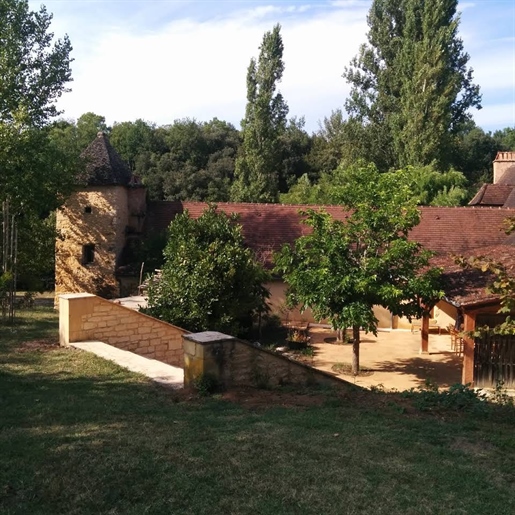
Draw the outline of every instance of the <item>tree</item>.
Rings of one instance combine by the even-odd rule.
[[[0,201],[9,200],[12,211],[33,208],[37,213],[41,208],[50,209],[63,200],[59,194],[64,186],[69,187],[69,181],[64,180],[61,166],[57,164],[55,172],[50,168],[41,171],[40,166],[56,156],[56,149],[48,140],[48,131],[42,129],[57,112],[55,102],[66,89],[66,83],[71,80],[70,61],[71,44],[66,36],[53,42],[53,33],[48,31],[52,17],[43,6],[37,13],[29,11],[28,2],[24,0],[0,0],[0,91],[0,164],[2,171],[0,175]]]
[[[66,84],[71,80],[70,57],[71,46],[67,36],[62,39],[54,39],[54,35],[49,30],[52,17],[43,6],[36,12],[29,11],[28,0],[0,0],[0,207],[2,248],[0,264],[0,276],[10,277],[11,295],[16,274],[16,234],[28,240],[20,242],[20,249],[30,241],[30,230],[37,241],[39,224],[30,220],[44,220],[64,199],[73,184],[73,175],[65,154],[51,138],[47,123],[58,114],[55,103],[66,89]],[[39,256],[33,252],[26,257],[35,261]],[[32,267],[25,263],[27,269]]]
[[[285,130],[288,107],[280,92],[276,93],[276,85],[281,80],[284,69],[283,57],[283,44],[280,32],[280,25],[276,25],[271,32],[266,32],[261,45],[258,61],[252,58],[247,73],[247,103],[245,117],[241,122],[243,139],[240,156],[236,161],[235,175],[236,179],[232,189],[232,198],[236,201],[263,202],[274,202],[278,201],[279,181],[279,171],[281,163],[281,152],[280,137]]]
[[[432,165],[415,167],[409,166],[403,169],[385,173],[386,176],[396,175],[391,178],[409,189],[411,200],[420,205],[449,206],[459,206],[468,198],[467,181],[463,174],[452,169],[445,172],[437,172]],[[351,166],[344,166],[344,161],[335,171],[328,173],[323,173],[318,182],[312,185],[307,176],[301,177],[288,193],[280,196],[281,203],[292,204],[345,204],[350,170],[364,166],[363,162]],[[368,165],[374,174],[378,169],[373,165]]]
[[[303,117],[299,118],[293,117],[289,121],[279,139],[281,165],[278,171],[279,178],[278,183],[278,189],[280,193],[285,193],[302,175],[306,174],[311,177],[315,173],[309,162],[309,155],[312,143],[312,139],[308,133],[304,130],[305,121]]]
[[[109,133],[110,129],[106,124],[104,116],[96,114],[92,112],[88,112],[81,115],[77,120],[76,124],[78,144],[81,151],[88,147],[94,140],[99,132]]]
[[[187,212],[176,217],[171,223],[168,234],[168,242],[164,251],[165,262],[160,280],[150,285],[148,314],[192,331],[216,330],[237,336],[249,328],[255,315],[267,310],[266,299],[269,293],[263,286],[269,275],[254,258],[252,251],[245,246],[241,227],[237,222],[237,217],[217,210],[212,204],[197,220],[192,219]]]
[[[408,239],[408,233],[420,221],[420,214],[407,186],[401,182],[396,174],[380,174],[373,166],[348,169],[343,208],[348,212],[345,222],[333,219],[327,212],[307,210],[305,222],[312,228],[312,233],[297,239],[293,247],[284,246],[276,256],[276,272],[281,273],[288,285],[288,298],[291,305],[300,305],[301,309],[311,308],[316,319],[327,319],[336,330],[343,331],[348,327],[353,327],[353,353],[352,372],[357,375],[359,367],[360,328],[377,334],[377,322],[373,307],[379,305],[389,309],[393,315],[412,317],[420,315],[441,296],[438,286],[439,270],[428,268],[430,254],[416,242]]]
[[[173,125],[159,128],[154,131],[154,152],[144,151],[135,156],[135,173],[141,177],[148,189],[150,198],[154,200],[167,200],[228,201],[230,188],[234,175],[235,158],[240,144],[239,132],[230,124],[215,118],[207,123],[188,119],[175,121]]]
[[[472,192],[475,193],[481,183],[491,183],[493,180],[493,170],[492,163],[498,151],[505,149],[500,141],[490,134],[477,126],[471,121],[463,125],[462,129],[456,134],[452,158],[453,166],[458,170],[462,172],[469,181],[472,187]]]
[[[351,143],[362,147],[362,158],[375,163],[383,170],[411,165],[428,165],[435,161],[437,168],[448,166],[448,156],[453,144],[453,137],[471,117],[469,109],[474,107],[481,108],[479,87],[473,84],[472,70],[466,67],[470,57],[464,52],[462,40],[458,37],[459,17],[457,10],[458,0],[374,0],[368,16],[368,44],[364,44],[343,75],[351,85],[351,94],[345,105],[349,118],[346,134]]]
[[[144,152],[151,152],[156,150],[156,144],[154,136],[155,127],[141,119],[138,119],[134,122],[127,122],[115,123],[112,128],[110,134],[110,142],[130,168],[134,173],[138,156]]]
[[[66,89],[65,84],[71,80],[70,59],[71,44],[67,36],[54,41],[54,34],[49,31],[52,18],[43,5],[38,12],[30,12],[28,0],[0,0],[0,78],[0,120],[2,124],[17,124],[35,126],[42,126],[51,118],[59,114],[54,103]]]
[[[498,150],[515,151],[515,128],[509,127],[504,128],[504,129],[496,131],[494,134],[495,141],[497,142],[499,147]]]

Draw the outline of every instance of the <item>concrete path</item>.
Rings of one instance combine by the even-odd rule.
[[[91,352],[105,359],[112,361],[121,366],[131,371],[145,375],[157,383],[174,388],[183,388],[184,382],[184,372],[182,368],[172,366],[159,361],[143,357],[128,351],[122,350],[98,341],[70,343],[71,346],[85,351]]]

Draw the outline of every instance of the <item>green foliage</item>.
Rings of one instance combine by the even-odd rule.
[[[251,327],[254,316],[267,310],[266,300],[269,294],[262,284],[268,279],[268,274],[255,260],[251,250],[245,247],[241,226],[237,222],[236,216],[217,211],[216,206],[210,206],[197,220],[191,219],[187,212],[176,217],[170,226],[167,245],[164,251],[165,262],[161,280],[149,287],[149,314],[192,331],[216,330],[233,335],[240,335]]]
[[[440,390],[436,384],[431,381],[426,381],[425,385],[417,389],[413,389],[403,392],[402,395],[407,398],[413,399],[415,407],[422,411],[449,410],[466,411],[478,414],[486,414],[488,410],[488,406],[486,402],[487,398],[486,394],[473,389],[470,384],[459,384],[451,385],[448,389]]]
[[[359,149],[360,157],[373,162],[382,170],[435,163],[438,168],[445,168],[448,164],[449,152],[453,144],[453,137],[471,117],[469,108],[480,107],[479,89],[472,81],[472,70],[466,67],[470,57],[464,52],[462,40],[458,36],[459,16],[457,12],[458,0],[374,0],[368,15],[368,44],[362,45],[358,54],[345,71],[344,76],[351,86],[351,94],[345,105],[350,118],[345,130],[349,145]]]
[[[71,80],[70,57],[71,46],[67,36],[62,39],[55,39],[50,27],[52,17],[43,6],[36,12],[29,11],[29,3],[24,0],[0,0],[0,205],[4,206],[5,212],[0,214],[14,227],[18,226],[18,270],[24,278],[48,267],[48,241],[42,241],[50,234],[44,221],[54,209],[60,205],[72,188],[74,167],[77,161],[53,138],[49,123],[50,119],[58,114],[54,103],[66,89],[66,84]],[[15,277],[16,259],[10,259],[10,263],[1,265],[0,273],[11,273]]]
[[[146,152],[151,152],[156,149],[155,132],[155,127],[147,123],[140,118],[134,122],[129,122],[115,123],[112,128],[110,134],[110,142],[122,158],[128,165],[133,172],[135,169],[138,156]]]
[[[206,374],[202,374],[194,379],[192,384],[193,388],[199,396],[204,397],[210,396],[220,390],[220,386],[218,382],[215,378],[210,375]]]
[[[502,264],[489,257],[476,257],[474,256],[467,258],[460,256],[456,256],[455,261],[465,269],[475,269],[488,274],[491,278],[485,292],[499,296],[500,306],[498,313],[507,315],[505,321],[492,328],[487,327],[481,328],[477,328],[472,336],[479,336],[487,332],[504,335],[515,335],[515,321],[510,316],[515,310],[515,279],[508,269]],[[508,227],[507,232],[510,233],[513,231],[513,220],[507,220]]]
[[[310,153],[312,145],[312,139],[307,133],[304,128],[305,122],[304,118],[298,119],[294,117],[287,124],[285,130],[279,137],[280,155],[281,164],[279,170],[279,179],[278,186],[279,192],[285,193],[296,182],[298,178],[304,175],[311,177],[317,177],[319,172],[314,169],[310,160]]]
[[[373,309],[373,305],[380,305],[390,310],[393,315],[413,317],[422,315],[425,305],[429,305],[441,297],[438,281],[440,270],[428,268],[430,253],[408,238],[409,231],[420,222],[420,214],[408,186],[404,183],[400,174],[380,174],[374,166],[346,169],[345,179],[339,191],[342,205],[348,213],[345,222],[334,220],[324,211],[307,210],[305,222],[312,228],[312,233],[298,239],[293,248],[285,245],[276,256],[276,272],[281,273],[289,287],[288,300],[291,305],[300,305],[301,309],[311,308],[316,319],[327,319],[336,330],[353,327],[355,339],[357,327],[376,334],[377,324]],[[359,339],[355,344],[359,347]]]
[[[444,173],[436,171],[432,165],[415,167],[409,166],[401,170],[384,173],[385,177],[408,188],[412,201],[419,205],[452,206],[460,205],[468,198],[467,181],[463,174],[452,169]],[[312,184],[307,175],[302,176],[287,194],[283,194],[280,198],[282,203],[291,204],[345,204],[345,193],[348,189],[349,171],[368,165],[358,160],[357,164],[346,167],[343,163],[335,170],[331,172],[323,173],[317,184]],[[377,170],[372,164],[370,169]]]
[[[499,143],[499,150],[515,151],[515,128],[511,127],[504,128],[506,129],[495,131],[494,136],[495,140]]]
[[[493,180],[493,170],[492,163],[498,151],[505,149],[500,137],[493,136],[489,133],[476,126],[474,122],[470,121],[462,126],[461,130],[456,135],[453,145],[453,154],[451,158],[454,167],[463,173],[468,180],[472,188],[472,192],[476,193],[478,186],[482,183],[491,183]]]
[[[415,201],[420,205],[447,206],[454,206],[461,205],[467,199],[468,193],[466,188],[467,180],[463,174],[452,169],[442,173],[435,170],[432,165],[414,167],[409,165],[404,169],[389,173],[400,174],[399,180],[408,187],[412,194]]]
[[[284,69],[283,57],[283,44],[280,32],[280,25],[275,25],[273,30],[265,33],[260,48],[260,54],[257,62],[252,57],[247,74],[247,103],[245,117],[242,121],[242,131],[243,141],[240,154],[236,162],[235,179],[231,192],[232,199],[236,201],[265,202],[274,202],[278,201],[279,183],[278,171],[281,164],[281,153],[280,138],[285,130],[288,107],[281,94],[276,92],[276,84],[281,80]]]
[[[230,124],[216,119],[203,123],[188,119],[175,121],[173,125],[159,128],[154,130],[153,150],[140,152],[134,159],[134,169],[136,174],[142,177],[152,200],[171,200],[228,201],[230,188],[234,175],[235,159],[240,143],[238,131]]]
[[[514,407],[515,400],[513,396],[508,394],[507,390],[504,385],[504,381],[500,380],[497,380],[494,389],[493,393],[491,397],[494,402],[499,405],[504,406]]]
[[[54,34],[49,31],[52,17],[42,5],[38,11],[30,11],[28,0],[0,0],[0,7],[0,89],[0,124],[15,124],[19,126],[42,126],[52,117],[58,114],[54,103],[65,90],[66,83],[71,80],[70,57],[71,46],[67,35],[62,39],[54,39]]]
[[[43,218],[27,215],[19,220],[18,229],[18,257],[17,280],[17,288],[32,291],[41,291],[52,290],[54,285],[55,249],[56,234],[55,217],[54,211],[48,217]]]

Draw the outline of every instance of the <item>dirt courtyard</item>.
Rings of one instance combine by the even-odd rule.
[[[310,327],[311,342],[314,349],[313,366],[361,386],[368,387],[382,385],[385,390],[404,390],[423,386],[426,380],[430,380],[442,388],[461,382],[462,358],[450,350],[450,335],[431,333],[429,337],[429,354],[420,355],[420,330],[412,333],[408,330],[387,330],[379,331],[377,337],[370,333],[361,332],[360,357],[360,365],[367,370],[366,375],[356,377],[346,374],[338,374],[331,368],[337,363],[351,364],[352,358],[352,344],[335,344],[336,334],[328,329],[320,327]]]

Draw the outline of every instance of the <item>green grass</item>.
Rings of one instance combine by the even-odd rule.
[[[23,318],[13,331],[0,325],[0,513],[5,514],[314,514],[506,514],[515,512],[515,438],[513,409],[491,407],[463,410],[439,408],[432,400],[427,410],[419,409],[411,396],[370,393],[345,394],[323,390],[249,392],[249,400],[229,401],[227,397],[199,399],[154,386],[143,377],[77,350],[52,348],[47,342],[57,339],[57,314],[39,307]]]

